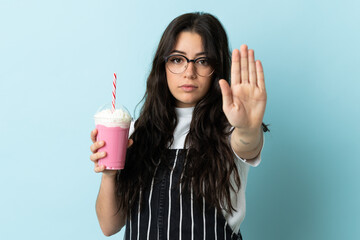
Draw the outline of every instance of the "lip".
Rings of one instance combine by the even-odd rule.
[[[184,84],[180,86],[181,89],[186,92],[190,92],[194,91],[197,87],[197,86],[190,84]]]
[[[197,87],[195,85],[187,84],[183,84],[185,85],[181,85],[180,87],[183,91],[187,92],[191,92],[195,90]]]

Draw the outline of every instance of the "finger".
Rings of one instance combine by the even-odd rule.
[[[219,83],[221,90],[222,95],[223,105],[224,110],[232,105],[233,101],[232,92],[230,87],[226,80],[222,79],[219,82]]]
[[[95,129],[91,131],[91,139],[93,143],[96,141],[96,137],[98,132],[96,128]]]
[[[243,44],[240,48],[240,55],[241,73],[241,83],[249,83],[249,79],[248,64],[248,49],[247,45]]]
[[[102,165],[95,164],[94,170],[96,173],[103,172],[105,170],[106,166]]]
[[[232,53],[231,73],[231,85],[235,84],[239,84],[241,82],[240,67],[240,54],[238,49],[234,49]]]
[[[260,89],[265,90],[265,84],[263,68],[260,60],[257,60],[256,63],[257,80],[257,84]]]
[[[249,81],[251,85],[255,85],[255,87],[257,82],[256,75],[256,70],[255,63],[254,50],[250,49],[248,52],[248,56],[249,72]]]
[[[90,146],[90,148],[91,152],[96,153],[98,149],[104,146],[105,144],[105,142],[103,141],[98,141],[96,142]]]
[[[128,149],[133,143],[133,140],[131,139],[129,139],[128,142],[128,147],[127,145]]]
[[[90,160],[94,162],[96,162],[100,159],[106,157],[107,153],[105,152],[98,152],[90,155]]]

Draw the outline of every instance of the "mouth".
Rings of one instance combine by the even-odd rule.
[[[186,92],[190,92],[195,90],[197,87],[197,86],[189,84],[186,84],[182,85],[178,88],[180,88]]]

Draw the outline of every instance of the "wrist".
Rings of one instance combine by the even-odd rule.
[[[260,128],[252,129],[247,129],[235,128],[232,134],[231,139],[231,143],[234,150],[236,149],[237,151],[242,152],[248,152],[258,148],[261,143],[262,137],[262,131],[261,126]]]
[[[233,134],[235,137],[245,139],[252,141],[260,138],[262,134],[262,130],[261,125],[260,127],[252,128],[242,128],[234,127]]]
[[[102,179],[105,180],[113,180],[111,181],[115,180],[117,173],[117,171],[115,170],[104,170],[102,173]]]

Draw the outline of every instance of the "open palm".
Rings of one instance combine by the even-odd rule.
[[[254,52],[253,50],[248,50],[247,45],[242,45],[239,50],[235,49],[232,54],[231,77],[231,86],[223,79],[219,82],[221,89],[223,100],[223,110],[228,120],[233,127],[240,128],[246,130],[254,130],[259,128],[263,120],[267,98],[265,86],[263,69],[260,60],[255,61]]]

